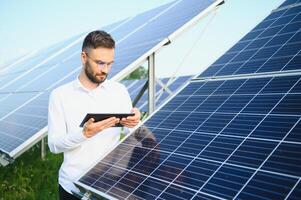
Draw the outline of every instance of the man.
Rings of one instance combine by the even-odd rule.
[[[86,36],[83,43],[81,55],[82,65],[82,69],[77,79],[71,82],[61,86],[52,91],[49,102],[48,129],[48,144],[51,152],[56,153],[64,153],[64,160],[59,171],[59,193],[60,199],[78,199],[72,195],[72,191],[79,191],[73,183],[86,170],[118,142],[121,130],[121,128],[111,127],[118,123],[120,123],[126,127],[131,128],[137,125],[140,119],[140,111],[136,108],[132,108],[131,100],[126,88],[122,84],[106,79],[114,61],[115,42],[109,34],[103,31],[93,31]],[[92,118],[87,121],[83,128],[78,127],[87,113],[128,113],[130,112],[136,113],[134,116],[120,119],[113,117],[97,122]]]

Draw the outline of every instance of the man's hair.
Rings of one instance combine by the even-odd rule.
[[[90,49],[92,48],[97,49],[95,48],[101,47],[105,48],[114,49],[115,47],[115,42],[111,35],[104,31],[99,30],[95,30],[97,31],[90,32],[85,38],[83,42],[82,49],[82,51],[86,52]]]

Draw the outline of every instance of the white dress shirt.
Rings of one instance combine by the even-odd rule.
[[[59,172],[59,183],[64,189],[70,193],[73,191],[77,192],[78,190],[73,183],[85,171],[119,141],[121,129],[115,127],[106,129],[90,138],[86,138],[83,134],[82,129],[79,125],[87,113],[128,113],[131,111],[132,105],[130,97],[126,88],[120,83],[109,80],[107,80],[94,89],[92,90],[85,89],[77,78],[76,80],[59,87],[52,91],[49,101],[48,124],[48,144],[51,152],[56,153],[64,152],[64,159]]]

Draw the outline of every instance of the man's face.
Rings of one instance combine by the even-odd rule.
[[[94,83],[99,84],[105,81],[112,65],[114,60],[114,49],[110,49],[101,47],[99,47],[95,49],[91,49],[87,52],[82,52],[82,59],[85,72],[86,75],[90,81]]]

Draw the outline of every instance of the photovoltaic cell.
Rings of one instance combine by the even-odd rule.
[[[232,75],[251,74],[270,72],[293,70],[301,70],[300,64],[301,36],[300,28],[301,26],[301,5],[298,4],[294,7],[289,7],[286,9],[279,9],[274,11],[259,24],[236,44],[222,56],[210,67],[202,73],[199,77],[224,76]],[[301,3],[297,1],[287,1],[282,6],[290,5],[293,3]]]
[[[255,174],[255,175],[251,180],[246,186],[242,192],[236,197],[239,199],[285,199],[296,182],[293,178],[285,177],[280,175],[264,173],[265,172],[259,172]]]
[[[0,137],[2,138],[0,141],[0,146],[3,147],[3,151],[8,154],[13,151],[19,146],[21,145],[27,140],[32,137],[32,135],[36,133],[43,128],[44,128],[47,122],[47,115],[48,109],[47,105],[49,93],[45,92],[46,93],[36,93],[30,94],[30,97],[34,97],[30,102],[11,114],[7,116],[2,116],[0,123]],[[11,99],[18,99],[16,95]],[[12,110],[6,111],[4,112],[7,113],[12,112]],[[15,107],[10,109],[16,109]]]

